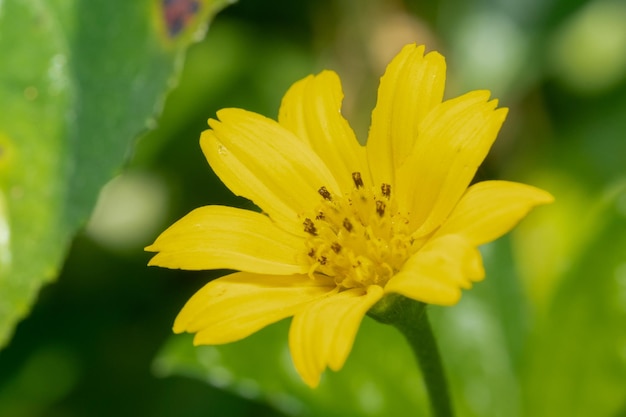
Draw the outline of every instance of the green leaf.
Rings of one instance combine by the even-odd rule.
[[[176,374],[194,377],[246,397],[265,401],[289,415],[315,416],[319,415],[332,416],[381,416],[426,415],[428,407],[419,371],[409,347],[400,333],[390,326],[380,324],[366,316],[356,338],[354,347],[343,369],[337,373],[330,371],[325,372],[319,387],[313,390],[304,384],[294,370],[287,345],[289,320],[270,326],[241,341],[225,345],[193,347],[191,338],[187,335],[172,337],[154,362],[155,372],[162,377]]]
[[[486,279],[464,293],[460,303],[453,307],[433,307],[431,315],[448,375],[457,416],[488,417],[506,416],[511,417],[523,417],[520,390],[520,357],[524,350],[524,341],[528,331],[527,321],[528,306],[516,273],[511,255],[510,238],[506,237],[481,247],[486,271]]]
[[[7,0],[0,4],[0,347],[6,343],[17,321],[26,315],[40,287],[56,276],[72,236],[90,214],[101,187],[118,172],[131,153],[133,142],[139,135],[155,125],[155,117],[160,112],[165,94],[175,83],[187,47],[202,33],[211,18],[228,0],[96,0],[92,1],[44,0]]]
[[[528,346],[523,382],[528,415],[540,417],[558,415],[611,417],[623,414],[626,409],[626,393],[624,389],[626,378],[626,181],[622,181],[602,195],[595,207],[588,207],[579,213],[579,222],[570,224],[570,228],[577,228],[586,220],[591,220],[595,230],[575,257],[560,260],[563,271],[559,286],[546,309],[536,312],[536,319]],[[592,219],[585,219],[585,213],[593,213]]]

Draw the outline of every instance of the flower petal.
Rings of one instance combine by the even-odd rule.
[[[445,102],[435,108],[426,118],[420,126],[420,135],[410,155],[397,172],[397,195],[401,206],[406,207],[410,213],[415,226],[419,227],[416,236],[427,235],[440,225],[460,199],[492,145],[507,114],[507,109],[503,108],[495,110],[497,100],[489,101],[489,91],[475,91]]]
[[[340,80],[336,73],[331,71],[324,71],[316,76],[309,76],[293,84],[283,98],[279,113],[279,123],[311,146],[318,155],[324,160],[343,190],[351,190],[354,186],[351,173],[360,172],[365,180],[369,174],[366,161],[365,148],[359,144],[352,129],[341,113],[341,107],[343,96]]]
[[[425,47],[412,44],[404,47],[388,66],[385,73],[381,78],[376,106],[372,114],[372,120],[367,143],[368,158],[373,177],[376,183],[394,184],[394,168],[400,165],[410,152],[420,132],[420,124],[429,112],[442,101],[446,74],[445,59],[438,52],[432,52],[424,56]]]
[[[234,194],[250,199],[273,219],[281,223],[288,223],[297,217],[295,210],[286,202],[258,178],[256,173],[233,155],[226,152],[225,148],[219,141],[212,130],[202,131],[200,142],[202,150],[211,167],[216,174]]]
[[[279,276],[254,274],[239,272],[211,281],[191,297],[176,318],[173,329],[177,333],[187,332],[196,333],[193,344],[221,344],[236,341],[244,338],[268,325],[295,314],[312,301],[325,296],[336,288],[334,281],[322,277],[318,280],[314,280],[305,275]]]
[[[333,176],[325,164],[309,146],[275,121],[254,113],[239,109],[225,109],[218,112],[219,121],[210,119],[209,124],[212,130],[203,132],[200,143],[209,163],[220,179],[235,193],[251,200],[269,214],[275,220],[297,221],[297,215],[310,210],[319,203],[320,197],[318,190],[324,185],[330,192],[339,193],[339,188]]]
[[[548,192],[525,184],[503,181],[486,181],[472,185],[463,196],[446,221],[436,233],[436,237],[448,234],[460,234],[475,245],[480,245],[496,239],[509,231],[533,208],[538,205],[551,203],[554,199]]]
[[[390,280],[385,287],[385,293],[398,293],[410,298],[427,303],[442,305],[452,305],[458,302],[461,296],[461,288],[467,289],[471,288],[473,282],[478,281],[484,278],[484,270],[480,253],[475,246],[459,235],[445,235],[430,241],[407,261],[401,271]]]
[[[307,272],[307,267],[298,262],[300,256],[305,251],[304,240],[285,231],[275,225],[266,215],[238,208],[219,206],[206,206],[194,210],[165,230],[146,251],[160,252],[150,260],[149,265],[192,270],[218,269],[223,268],[259,273],[270,273],[280,275]]]
[[[290,349],[295,367],[303,379],[309,386],[314,387],[318,385],[322,373],[327,366],[336,371],[342,368],[352,347],[357,332],[363,317],[372,306],[383,297],[383,291],[381,287],[373,285],[366,289],[358,288],[343,291],[312,303],[294,316],[291,326],[289,336]]]

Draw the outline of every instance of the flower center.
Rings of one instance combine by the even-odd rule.
[[[365,187],[360,172],[354,172],[352,178],[355,186],[349,194],[335,195],[329,192],[325,187],[321,187],[318,191],[322,198],[319,205],[310,217],[303,217],[304,230],[309,236],[306,242],[307,259],[310,264],[309,274],[318,273],[333,277],[337,285],[345,289],[373,285],[384,286],[393,275],[398,272],[408,258],[414,251],[410,232],[408,215],[399,211],[392,195],[391,185],[382,183],[379,188]]]

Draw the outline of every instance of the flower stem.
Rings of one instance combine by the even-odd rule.
[[[392,325],[399,329],[408,341],[415,355],[422,372],[429,398],[433,417],[453,417],[454,415],[448,389],[447,382],[437,344],[427,316],[426,304],[403,297],[389,295],[378,304],[368,313],[380,322]]]

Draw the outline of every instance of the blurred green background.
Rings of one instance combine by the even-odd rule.
[[[30,315],[19,324],[9,344],[0,353],[0,417],[147,416],[281,416],[285,415],[372,416],[428,415],[419,375],[408,348],[396,331],[366,319],[344,371],[326,374],[319,391],[308,390],[294,374],[286,352],[287,323],[277,324],[244,341],[222,347],[192,348],[189,336],[171,336],[171,323],[182,305],[202,285],[225,271],[199,272],[176,271],[145,267],[150,256],[141,250],[166,227],[198,205],[227,204],[251,208],[250,203],[231,195],[212,173],[198,146],[199,134],[220,107],[241,107],[275,118],[281,96],[295,80],[326,68],[336,70],[343,80],[345,113],[364,140],[379,78],[390,58],[406,43],[417,42],[444,53],[448,64],[447,98],[474,89],[488,89],[510,110],[508,120],[477,178],[518,180],[544,188],[556,195],[557,203],[537,209],[514,233],[482,248],[488,275],[453,308],[430,308],[460,416],[586,416],[626,417],[626,24],[626,3],[622,0],[561,0],[317,1],[241,0],[216,15],[205,38],[189,48],[179,82],[169,95],[160,118],[125,130],[115,123],[108,127],[112,136],[144,131],[129,157],[121,146],[102,180],[114,177],[102,190],[92,217],[73,240],[57,282],[42,289]],[[75,26],[87,18],[107,30],[125,19],[113,12],[124,1],[109,1],[111,13],[100,18],[80,8],[73,20],[56,22]],[[193,35],[183,30],[190,21],[169,21],[162,47],[185,50]],[[159,68],[176,67],[168,57],[145,64],[161,81],[158,94],[165,92],[174,78],[159,75]],[[130,53],[101,58],[113,68],[150,51],[140,45]],[[121,102],[111,99],[107,108],[87,101],[81,104],[106,120]],[[84,70],[85,82],[108,85],[107,74]],[[11,148],[6,147],[0,128],[0,174],[4,173]],[[156,88],[149,77],[145,84],[132,84],[139,95]],[[204,7],[206,2],[154,1],[155,8],[190,2]],[[10,114],[16,107],[0,99],[0,112]],[[10,57],[0,50],[0,71],[7,69]],[[37,51],[39,43],[25,42],[17,47]],[[38,216],[22,214],[28,222],[38,223]],[[126,41],[112,36],[107,40],[113,45]],[[0,235],[0,263],[5,249]],[[1,197],[0,216],[7,210]],[[0,13],[9,7],[0,1]],[[37,127],[35,119],[22,121]]]

